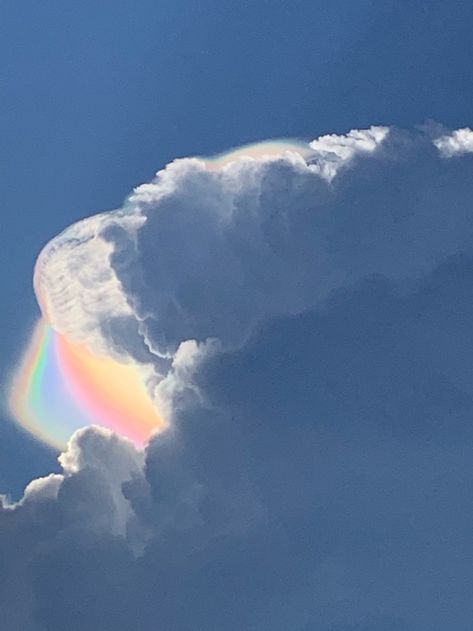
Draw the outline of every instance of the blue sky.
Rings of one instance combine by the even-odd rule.
[[[39,250],[52,237],[78,219],[102,210],[120,207],[127,194],[175,157],[210,155],[240,144],[269,138],[298,137],[305,139],[379,124],[412,129],[433,120],[451,129],[472,125],[473,6],[469,1],[279,0],[160,0],[84,2],[5,0],[0,11],[1,102],[0,106],[1,224],[1,339],[0,374],[6,383],[38,313],[32,289],[32,269]],[[222,416],[257,425],[252,449],[238,433],[234,443],[252,462],[268,458],[268,471],[277,476],[272,458],[285,456],[277,437],[290,446],[291,438],[280,427],[273,433],[274,453],[263,449],[264,429],[272,412],[301,417],[301,426],[293,441],[303,443],[310,412],[303,377],[310,369],[327,377],[313,407],[339,424],[341,454],[327,437],[327,453],[352,463],[357,476],[350,482],[350,465],[338,472],[324,461],[316,475],[327,475],[340,504],[323,489],[326,527],[318,526],[332,587],[324,591],[323,631],[412,630],[396,617],[388,594],[360,587],[361,595],[347,589],[347,620],[328,626],[337,588],[344,594],[342,557],[348,548],[346,572],[355,574],[369,543],[345,532],[342,525],[352,509],[347,484],[361,500],[358,509],[369,516],[370,500],[381,507],[378,522],[373,508],[373,536],[383,540],[384,521],[395,518],[385,506],[384,487],[400,497],[402,484],[412,489],[403,507],[427,534],[421,546],[409,530],[409,545],[425,558],[428,538],[439,546],[446,531],[454,543],[441,549],[445,565],[463,586],[457,592],[459,614],[452,631],[467,631],[463,591],[472,579],[465,566],[455,575],[457,549],[470,551],[462,536],[472,512],[454,474],[468,478],[467,459],[459,445],[470,440],[467,421],[472,402],[463,390],[470,359],[466,350],[471,299],[459,279],[471,275],[467,247],[448,245],[446,253],[466,256],[446,263],[438,254],[444,246],[425,251],[440,267],[425,271],[400,290],[387,255],[379,284],[363,285],[364,271],[319,315],[309,312],[299,324],[290,319],[266,322],[246,347],[210,362],[200,377],[203,389],[225,410]],[[430,168],[442,179],[445,175],[427,149],[409,174],[397,163],[368,170],[370,181],[389,191],[393,209],[419,201],[422,208],[452,203],[454,208],[468,208],[470,162],[452,168],[434,200]],[[55,453],[22,433],[4,414],[0,426],[0,490],[18,497],[29,480],[59,469]],[[257,595],[263,579],[238,566],[235,550],[227,568],[218,554],[219,530],[210,547],[215,575],[207,575],[203,591],[216,589],[220,571],[253,581],[252,588]],[[395,442],[410,434],[416,445],[430,435],[417,454],[382,441],[388,453],[378,483],[374,483],[378,443],[369,435],[372,425]],[[267,551],[257,535],[246,548],[256,567],[275,569],[258,555],[271,555],[271,545],[292,547],[284,532],[285,517],[275,508],[282,531],[270,530]],[[378,190],[363,197],[365,171],[360,167],[361,181],[346,179],[342,208],[353,198],[363,213],[374,198],[387,208]],[[265,376],[264,365],[275,363],[283,371],[295,351],[316,353],[323,346],[321,366],[300,359],[290,376]],[[418,468],[427,481],[436,477],[428,464],[430,456],[446,476],[437,486],[443,509],[431,501],[415,474]],[[203,439],[226,449],[223,436],[199,435],[188,458],[213,460]],[[254,483],[271,508],[277,504],[264,471],[256,470]],[[358,246],[347,235],[337,235],[340,267]],[[384,603],[384,610],[363,615],[352,602],[359,598],[361,612],[367,593]],[[163,542],[154,541],[149,560],[131,571],[142,578],[160,555]],[[251,596],[236,589],[234,601],[248,613],[247,625],[253,624]],[[348,416],[360,429],[360,450],[353,455],[349,443]],[[398,570],[414,582],[416,567],[409,563],[406,546],[401,551]],[[151,600],[129,588],[137,609],[155,615]],[[44,629],[55,631],[64,621],[61,611],[43,616]],[[303,471],[296,471],[293,483],[300,485],[302,502],[311,502]],[[192,600],[193,578],[202,579],[201,568],[193,567],[183,592]],[[39,561],[35,579],[41,583],[41,598],[52,598],[49,582],[38,579],[44,570]],[[247,375],[255,375],[259,385],[249,399],[244,396]],[[307,581],[303,544],[293,552],[301,560],[299,581]],[[367,582],[379,576],[373,569],[376,559],[367,552]],[[396,551],[390,542],[380,560],[389,568]],[[246,483],[237,478],[235,496],[246,502]],[[463,513],[457,525],[443,523],[449,510]],[[179,567],[172,566],[164,580],[179,585]],[[171,602],[164,605],[164,626],[176,614]],[[289,385],[294,398],[281,400],[280,381]],[[123,571],[131,562],[123,551],[114,560]],[[293,628],[312,631],[310,613]],[[282,350],[270,348],[269,337],[287,340]],[[358,314],[370,312],[373,327],[367,331]],[[296,533],[304,543],[308,526],[302,518]],[[201,472],[204,480],[223,466],[218,462]],[[405,458],[403,475],[396,477],[396,457]],[[456,356],[451,358],[447,340],[453,329]],[[179,631],[195,628],[183,612]],[[329,524],[335,524],[337,542],[328,541]],[[458,305],[456,315],[440,306],[444,303]],[[391,343],[399,350],[387,360],[385,354]],[[412,181],[430,181],[419,193]],[[368,517],[359,516],[359,529],[368,528]],[[205,612],[199,609],[198,624],[208,624]],[[427,352],[439,339],[442,353]],[[63,571],[61,551],[57,551],[58,575]],[[172,490],[181,485],[179,466],[177,479],[170,482]],[[353,379],[338,366],[351,364]],[[407,618],[415,603],[400,608]],[[100,553],[113,556],[108,541]],[[427,563],[418,572],[428,582]],[[285,613],[268,603],[276,618]],[[165,534],[181,545],[180,534]],[[413,615],[421,631],[426,621]],[[440,451],[443,442],[449,443],[448,455]],[[423,592],[423,605],[429,607],[429,595]],[[181,479],[192,477],[184,466]],[[299,608],[295,593],[290,607]],[[401,537],[405,523],[392,536]],[[355,332],[345,334],[348,321]],[[374,419],[383,416],[380,430]],[[416,313],[426,325],[419,328]]]

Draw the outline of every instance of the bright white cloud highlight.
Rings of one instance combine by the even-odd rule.
[[[351,130],[348,134],[344,135],[330,134],[322,136],[312,141],[310,145],[315,154],[312,159],[314,163],[313,169],[328,181],[331,182],[342,167],[347,167],[357,155],[373,153],[385,139],[389,132],[389,128],[381,126],[373,126],[365,130]]]
[[[448,158],[469,153],[473,153],[473,130],[467,127],[453,131],[434,140],[434,143],[444,157]]]

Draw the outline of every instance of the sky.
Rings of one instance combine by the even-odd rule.
[[[0,9],[1,109],[0,124],[1,359],[0,492],[8,496],[0,513],[0,553],[6,570],[0,584],[0,599],[9,631],[83,630],[234,631],[434,631],[470,629],[471,557],[471,343],[471,137],[451,134],[472,125],[472,4],[467,2],[365,0],[232,2],[225,0],[37,2],[5,0]],[[64,419],[65,438],[47,425],[56,409],[46,410],[41,441],[14,421],[7,405],[13,378],[40,314],[33,288],[33,269],[40,250],[49,242],[40,284],[49,300],[49,324],[77,359],[77,343],[132,363],[154,391],[160,419],[168,419],[172,429],[153,439],[145,452],[118,435],[92,429],[78,433],[67,448],[65,442],[79,421]],[[234,161],[224,170],[210,160],[170,162],[177,158],[217,155],[239,145],[278,138],[294,139],[292,151],[277,158]],[[60,274],[76,310],[69,312],[53,292]],[[89,251],[73,240],[89,231],[99,235]],[[78,226],[78,220],[110,209],[126,209]],[[101,424],[117,430],[119,420]]]

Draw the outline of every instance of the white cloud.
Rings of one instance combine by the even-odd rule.
[[[203,159],[178,159],[159,172],[153,180],[136,188],[121,209],[89,218],[70,227],[48,244],[38,260],[36,282],[39,299],[55,327],[71,338],[89,344],[93,349],[154,364],[159,382],[171,369],[174,355],[183,342],[217,338],[224,349],[241,345],[260,323],[271,317],[298,313],[324,302],[329,293],[375,273],[391,279],[414,278],[434,267],[439,260],[461,250],[469,240],[470,215],[461,203],[455,217],[444,209],[465,193],[465,186],[455,191],[453,177],[441,185],[444,169],[442,160],[435,161],[425,145],[430,139],[375,125],[367,130],[353,130],[345,135],[325,135],[310,143],[312,154],[304,156],[286,151],[279,156],[241,157],[219,169],[208,169]],[[467,151],[471,144],[470,130],[458,130],[435,141],[443,156]],[[171,391],[169,379],[158,392]]]
[[[443,156],[448,158],[469,153],[473,153],[473,130],[469,128],[462,128],[442,136],[434,140],[435,145]]]
[[[315,171],[328,181],[331,182],[342,167],[347,167],[357,155],[373,153],[386,138],[389,132],[389,128],[381,126],[373,126],[365,130],[351,130],[348,134],[344,135],[330,134],[319,137],[310,143],[310,147],[314,150],[315,155],[310,161],[314,163],[312,167]]]
[[[25,489],[23,498],[19,503],[34,503],[52,500],[56,500],[62,483],[64,479],[64,476],[59,474],[51,474],[45,477],[32,480]],[[15,504],[10,504],[10,508],[15,508]]]
[[[264,266],[275,264],[279,257],[278,245],[266,231],[276,229],[281,248],[291,248],[283,223],[290,220],[298,195],[313,193],[313,204],[319,205],[317,197],[325,195],[317,176],[330,182],[341,167],[350,163],[355,156],[373,153],[388,135],[388,128],[373,127],[367,130],[353,130],[344,136],[328,135],[312,141],[306,160],[299,154],[285,150],[280,156],[240,157],[217,171],[209,172],[204,161],[195,158],[177,160],[158,173],[152,182],[139,186],[129,197],[123,210],[107,212],[85,219],[70,227],[51,241],[42,251],[36,266],[35,285],[40,303],[52,325],[73,340],[86,343],[97,351],[136,355],[146,360],[147,346],[155,356],[175,351],[180,342],[192,337],[193,322],[200,317],[190,293],[206,292],[205,283],[195,275],[206,274],[211,285],[220,277],[218,294],[206,297],[214,304],[209,309],[225,309],[225,295],[237,288],[248,291],[248,298],[239,297],[237,305],[227,305],[243,321],[264,315],[266,311],[297,311],[305,304],[291,277],[278,288],[262,288],[261,284],[275,283],[276,279],[265,278]],[[148,242],[156,229],[156,242],[156,266],[153,272],[160,286],[155,299],[162,302],[148,307],[129,289],[140,291],[145,262],[141,242],[142,235]],[[165,329],[170,319],[181,320],[188,332],[177,333],[179,339],[156,340],[142,323],[150,318],[163,322]],[[272,200],[271,190],[281,176],[285,179],[288,188],[280,191],[274,227],[269,227]],[[246,246],[253,260],[256,254],[260,260],[260,282],[251,267],[257,260],[244,261]],[[132,350],[123,337],[135,340]],[[283,293],[288,294],[288,301],[280,300]],[[281,282],[287,274],[287,265],[284,274],[279,274]],[[255,312],[252,316],[237,311]]]
[[[104,230],[113,229],[115,219],[121,230],[125,230],[129,242],[128,247],[132,248],[133,236],[141,223],[140,218],[130,213],[125,216],[119,211],[97,215],[83,220],[69,227],[51,241],[41,252],[35,267],[35,287],[39,303],[49,322],[73,341],[87,344],[98,352],[111,352],[110,344],[105,341],[101,328],[103,323],[108,320],[129,318],[133,313],[117,277],[109,262],[114,246],[103,237]]]
[[[89,530],[106,531],[126,538],[128,534],[128,527],[135,517],[130,503],[123,493],[123,484],[130,481],[144,476],[144,454],[125,438],[120,437],[106,429],[92,426],[77,431],[71,438],[64,453],[60,454],[59,459],[63,472],[34,480],[26,487],[23,498],[17,503],[13,504],[4,501],[3,506],[12,512],[54,501],[62,509],[65,524],[75,528],[78,519],[83,521],[83,526]],[[129,541],[132,547],[141,545],[140,541]]]

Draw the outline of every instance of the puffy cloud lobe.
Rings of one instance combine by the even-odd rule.
[[[194,339],[201,342],[214,336],[225,345],[239,345],[265,318],[299,312],[322,303],[330,292],[377,272],[391,279],[414,278],[432,268],[439,260],[462,249],[468,241],[470,218],[466,207],[460,205],[454,215],[446,210],[471,188],[469,171],[464,164],[447,165],[428,136],[375,127],[365,131],[353,131],[345,136],[324,136],[311,143],[313,154],[307,158],[289,151],[278,157],[240,158],[217,170],[209,170],[202,159],[179,159],[158,173],[153,181],[137,188],[121,211],[108,213],[74,225],[47,246],[39,261],[38,285],[44,289],[54,325],[70,337],[88,342],[91,346],[133,356],[140,361],[154,361],[160,374],[165,374],[180,342]],[[61,271],[57,294],[48,288]],[[63,284],[72,289],[63,293]],[[79,260],[81,273],[75,272]]]
[[[127,537],[129,523],[133,516],[133,512],[128,501],[124,495],[122,487],[124,483],[143,476],[144,459],[143,453],[137,450],[131,442],[105,429],[93,426],[76,432],[69,442],[67,450],[58,457],[63,470],[63,474],[53,474],[33,481],[26,487],[24,495],[20,502],[11,504],[4,499],[4,510],[13,514],[30,513],[54,505],[54,510],[61,513],[61,528],[84,528],[94,532],[104,532]]]
[[[473,131],[469,128],[462,128],[464,129],[459,129],[435,139],[434,143],[442,155],[447,158],[468,153],[473,153]]]
[[[26,631],[50,628],[44,616],[54,615],[57,607],[66,606],[72,630],[77,628],[73,619],[82,608],[91,606],[86,599],[81,602],[80,589],[84,590],[97,579],[90,575],[74,596],[74,580],[84,581],[82,570],[89,567],[92,560],[100,565],[98,572],[105,580],[115,562],[123,572],[121,561],[127,562],[141,549],[147,534],[143,528],[135,523],[135,514],[122,489],[126,481],[143,479],[143,454],[135,449],[132,443],[102,428],[91,427],[77,432],[70,441],[67,451],[60,456],[63,473],[33,481],[28,485],[20,502],[13,504],[4,499],[0,512],[0,553],[3,571],[0,583],[0,596],[2,612],[1,629],[20,628]],[[41,602],[41,588],[51,589],[48,598],[56,605]],[[118,573],[115,581],[120,585],[121,579]]]
[[[374,126],[366,130],[352,130],[347,135],[343,136],[332,134],[322,136],[310,143],[310,146],[314,152],[312,160],[313,166],[312,168],[329,182],[331,182],[341,168],[345,166],[349,166],[350,162],[359,154],[369,154],[375,151],[388,135],[389,129],[385,127]]]
[[[224,334],[212,323],[204,327],[201,300],[213,301],[214,318],[229,303],[220,319],[228,321],[226,327],[235,329],[235,336],[268,309],[277,311],[277,307],[268,303],[272,293],[287,293],[293,280],[289,274],[285,287],[261,290],[271,279],[264,275],[264,266],[279,264],[278,274],[287,276],[289,260],[284,261],[284,252],[293,258],[299,244],[291,242],[295,235],[286,232],[291,222],[290,209],[294,202],[293,197],[325,197],[327,188],[320,180],[330,182],[340,169],[349,165],[356,156],[373,153],[388,135],[388,128],[374,127],[368,130],[353,131],[345,136],[323,136],[305,147],[296,145],[275,156],[262,154],[255,158],[236,152],[237,159],[225,161],[220,170],[208,171],[206,161],[196,159],[178,160],[159,173],[153,182],[138,187],[128,200],[123,211],[115,211],[86,219],[65,230],[42,251],[36,267],[35,284],[39,301],[51,324],[75,341],[86,342],[100,352],[129,353],[146,362],[146,344],[159,355],[173,352],[179,343],[189,337],[208,337],[196,331],[188,336],[185,328],[213,328],[212,335]],[[148,248],[163,259],[153,266],[163,304],[142,305],[138,296],[146,283]],[[285,300],[276,294],[271,300],[283,303],[296,300],[292,309],[300,309],[301,297],[289,295]],[[198,274],[206,273],[207,295],[197,298],[205,290]],[[172,321],[180,322],[177,338],[169,328]],[[274,210],[272,196],[277,194],[280,200]],[[257,265],[261,270],[259,279],[254,275]],[[176,241],[167,239],[171,229]],[[243,300],[242,289],[251,294]],[[260,260],[253,260],[258,251]]]
[[[459,164],[455,180],[429,139],[393,131],[374,152],[359,153],[351,168],[342,170],[335,185],[328,183],[303,160],[294,156],[266,162],[239,161],[216,173],[207,173],[199,163],[178,161],[159,174],[155,181],[133,195],[130,201],[138,206],[147,220],[137,235],[136,260],[124,267],[112,263],[139,317],[144,337],[156,352],[173,352],[182,340],[216,337],[225,345],[238,345],[258,323],[272,316],[297,313],[322,303],[330,292],[376,272],[392,279],[414,278],[432,268],[436,261],[463,248],[469,239],[470,217],[465,205],[454,215],[445,211],[470,188],[469,171]],[[334,138],[320,140],[330,168],[337,146]],[[345,149],[352,160],[354,149],[340,141],[341,155]]]
[[[471,165],[467,159],[445,160],[427,136],[392,130],[377,149],[353,156],[329,183],[296,154],[272,160],[242,160],[210,173],[200,160],[177,161],[129,199],[130,212],[141,222],[138,230],[123,228],[119,214],[110,214],[96,234],[111,246],[110,265],[131,309],[138,338],[166,375],[156,390],[175,418],[172,428],[153,440],[143,455],[125,440],[93,427],[78,434],[60,460],[65,472],[30,484],[21,503],[0,513],[0,550],[3,568],[0,604],[12,626],[27,631],[81,630],[210,631],[229,629],[320,631],[436,631],[468,629],[473,572],[471,568],[473,379]],[[101,323],[93,329],[99,343],[135,352],[114,328]]]

